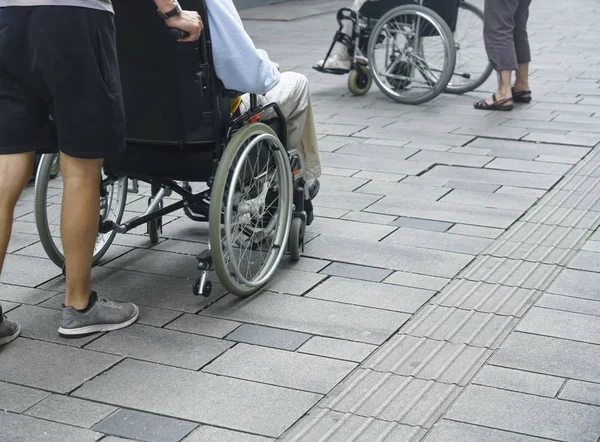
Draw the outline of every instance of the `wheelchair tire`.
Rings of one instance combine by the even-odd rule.
[[[162,233],[162,217],[154,219],[147,222],[147,229],[150,240],[153,245],[157,244],[160,239],[160,233]],[[153,198],[157,194],[161,187],[155,185],[151,185],[151,191]],[[157,210],[161,209],[163,205],[162,201],[157,208]]]
[[[59,186],[62,191],[62,185],[51,180],[51,172],[55,161],[54,157],[59,154],[44,154],[40,162],[36,175],[34,195],[35,193],[34,209],[36,224],[41,243],[48,257],[59,267],[64,269],[64,255],[60,237],[60,215],[62,200],[60,193],[49,196],[48,190]],[[125,208],[127,192],[127,178],[121,178],[111,183],[107,183],[104,187],[108,194],[104,205],[106,209],[102,215],[104,221],[110,220],[120,223]],[[97,264],[107,251],[115,237],[117,231],[112,231],[105,234],[98,234],[93,257],[93,265]]]
[[[56,154],[54,158],[50,171],[50,175],[49,173],[50,178],[54,179],[59,175],[60,171],[60,154]]]
[[[427,102],[441,94],[449,82],[454,72],[456,53],[452,33],[446,22],[436,13],[430,9],[419,5],[403,5],[390,10],[379,19],[371,32],[368,49],[368,62],[375,82],[382,92],[396,102],[415,105]],[[411,75],[418,73],[423,79],[415,77],[403,79],[394,78],[387,70],[393,69],[395,64],[405,60],[410,66]],[[440,67],[427,61],[424,47],[426,43],[428,52],[431,48],[436,48],[435,41],[442,45],[440,50],[444,58]],[[409,86],[398,90],[388,81],[390,77],[396,80],[410,81]],[[376,52],[379,46],[384,44],[388,45],[382,55]],[[403,45],[396,40],[399,32],[406,40]],[[395,21],[401,17],[405,18],[401,26]],[[414,23],[419,23],[420,27],[414,31]],[[392,53],[390,54],[389,42],[392,43]],[[380,68],[381,60],[384,66]],[[439,41],[433,39],[437,37]],[[393,22],[392,26],[388,25]]]
[[[348,88],[351,93],[356,96],[362,96],[366,94],[370,89],[372,85],[372,75],[369,70],[368,67],[359,65],[358,69],[354,69],[350,70],[348,78]],[[361,72],[358,71],[359,68]]]
[[[456,49],[456,60],[455,73],[450,82],[446,87],[445,92],[453,94],[463,94],[475,90],[487,81],[493,71],[492,65],[488,58],[481,36],[483,33],[483,13],[478,7],[462,0],[459,5],[458,21],[456,31],[454,35]],[[463,54],[467,51],[470,45],[474,46],[473,50],[481,55],[477,66],[471,67],[465,64],[474,59],[477,55],[467,56],[463,58]],[[468,81],[458,82],[451,81],[458,76],[456,71],[470,71],[465,73],[476,75]],[[468,42],[466,33],[470,34],[472,38]]]
[[[298,218],[294,218],[292,222],[288,244],[290,259],[292,262],[296,262],[300,260],[301,251],[303,243],[303,224],[302,219]]]
[[[257,291],[270,280],[280,262],[287,245],[292,219],[292,204],[293,179],[287,151],[272,130],[262,123],[251,123],[238,130],[228,143],[220,160],[212,187],[209,214],[209,238],[213,263],[220,281],[229,292],[239,297],[248,296]],[[266,198],[271,193],[272,202],[267,207]],[[274,191],[277,197],[272,197]]]

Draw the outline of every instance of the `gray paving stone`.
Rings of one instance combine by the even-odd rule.
[[[385,237],[395,230],[395,227],[382,225],[368,224],[360,222],[355,222],[346,220],[322,219],[318,219],[318,222],[313,223],[310,227],[310,231],[316,233],[333,235],[354,238],[359,237],[366,240],[374,241],[378,241]]]
[[[574,250],[522,243],[518,243],[509,241],[501,240],[493,244],[490,248],[486,249],[485,253],[491,256],[502,258],[507,258],[545,264],[558,265],[563,266],[570,262],[576,254]]]
[[[498,347],[504,339],[517,323],[517,319],[509,316],[502,316],[486,313],[429,305],[420,312],[419,316],[404,329],[404,333],[418,337],[425,337],[436,340],[442,340],[450,342],[494,349]]]
[[[3,300],[2,305],[3,313],[5,314],[21,306],[21,304],[4,301]]]
[[[548,225],[553,225],[583,229],[595,230],[600,223],[600,213],[596,212],[558,207],[544,206],[540,206],[538,210],[529,212],[524,219],[529,222],[534,223],[540,223]]]
[[[354,169],[359,165],[361,170],[392,173],[404,175],[417,175],[428,169],[433,164],[429,162],[424,162],[400,160],[394,160],[392,161],[388,158],[382,158],[365,155],[346,155],[338,153],[332,153],[320,152],[321,161],[331,167]]]
[[[539,292],[534,289],[525,289],[481,282],[470,281],[461,279],[452,281],[451,283],[441,295],[433,299],[434,304],[450,307],[455,307],[467,310],[473,310],[485,313],[494,313],[498,315],[503,315],[521,317],[531,306],[539,296]]]
[[[586,381],[600,383],[600,374],[598,367],[600,360],[600,346],[591,344],[517,332],[512,334],[492,358],[491,363],[496,365],[551,375],[566,378],[571,378]]]
[[[395,243],[418,247],[426,249],[432,249],[474,255],[481,253],[492,241],[491,239],[478,238],[440,232],[428,231],[420,231],[415,229],[405,228],[401,228],[385,238],[383,242]]]
[[[324,282],[308,293],[306,297],[321,299],[343,303],[410,313],[414,313],[434,295],[433,291],[365,281],[359,281],[345,278],[333,277]]]
[[[228,340],[274,348],[294,351],[310,338],[309,334],[296,332],[288,330],[280,329],[249,324],[244,324],[227,336]]]
[[[88,345],[88,349],[170,365],[196,370],[202,367],[228,349],[232,344],[226,341],[169,330],[135,324],[127,328],[115,331],[105,335]]]
[[[50,395],[49,393],[39,390],[0,381],[0,410],[4,411],[8,411],[16,413],[21,413]]]
[[[273,441],[273,439],[229,430],[205,425],[202,425],[187,436],[181,442],[268,442]]]
[[[469,386],[445,416],[449,419],[456,420],[505,430],[554,439],[564,440],[595,441],[600,437],[600,428],[597,424],[600,419],[600,408],[542,397],[478,386]]]
[[[284,258],[282,263],[284,268],[291,268],[291,269],[309,272],[318,272],[329,265],[331,263],[326,260],[306,257],[302,257],[301,261],[293,262]]]
[[[501,186],[499,190],[496,191],[497,194],[502,194],[523,196],[527,197],[540,198],[545,194],[544,190],[528,188],[523,187],[507,186]]]
[[[401,313],[308,298],[302,298],[286,295],[277,295],[266,292],[255,298],[241,301],[233,296],[229,296],[210,307],[203,314],[232,320],[243,321],[307,333],[373,344],[381,344],[407,320],[409,315]]]
[[[478,168],[483,167],[488,163],[493,160],[493,158],[477,155],[472,155],[461,153],[441,152],[427,151],[424,150],[410,157],[409,161],[416,161],[429,162],[438,164],[462,166],[474,167]]]
[[[439,291],[450,281],[450,279],[405,272],[395,272],[385,280],[385,283],[400,285],[410,287],[414,287],[428,290]]]
[[[589,271],[596,272],[600,272],[600,253],[596,253],[587,251],[582,251],[577,254],[577,256],[569,263],[568,267],[573,269]]]
[[[429,428],[437,421],[445,409],[456,397],[462,389],[456,385],[447,384],[369,370],[359,369],[343,383],[336,387],[331,394],[324,402],[324,407],[343,413],[352,413],[360,416],[398,422],[404,424]],[[352,388],[348,389],[351,384]]]
[[[370,354],[377,349],[377,346],[355,342],[317,336],[313,336],[297,350],[298,352],[355,362],[361,362]]]
[[[405,335],[396,335],[383,347],[371,355],[363,366],[377,371],[390,372],[400,375],[414,377],[426,380],[434,380],[440,382],[465,386],[489,357],[493,351],[483,348],[478,348],[465,345]]]
[[[600,316],[600,302],[566,296],[555,295],[546,293],[537,301],[536,306],[557,310],[590,315]]]
[[[572,401],[590,404],[600,406],[600,384],[596,383],[583,382],[574,380],[568,380],[564,388],[559,394],[559,398]]]
[[[446,187],[456,189],[470,190],[472,191],[493,193],[501,187],[498,185],[492,184],[480,183],[469,181],[450,181],[444,186]]]
[[[574,165],[578,163],[578,158],[568,157],[563,156],[545,155],[541,155],[537,157],[535,161],[555,163],[566,164],[570,164]]]
[[[7,256],[0,277],[0,281],[4,283],[32,287],[36,287],[62,274],[61,270],[48,259],[35,258],[31,257],[12,254]],[[24,273],[23,269],[29,269]]]
[[[329,207],[319,206],[317,212],[317,218],[327,218],[338,219],[347,214],[350,211],[346,209],[338,209]]]
[[[304,294],[324,279],[326,276],[316,273],[286,269],[279,269],[276,273],[271,281],[267,284],[266,288],[271,291],[279,293],[284,293],[298,295]]]
[[[600,344],[600,317],[576,313],[534,307],[524,318],[516,329],[519,331],[589,343],[596,344]]]
[[[187,435],[199,425],[181,420],[141,412],[133,410],[120,410],[93,427],[94,430],[107,434],[138,440],[150,442],[177,442]]]
[[[151,307],[146,306],[142,306],[138,306],[140,310],[140,314],[137,323],[146,325],[150,325],[156,327],[162,327],[176,318],[182,314],[179,312]]]
[[[414,218],[400,217],[392,223],[397,226],[411,228],[411,229],[426,230],[440,232],[444,232],[451,228],[453,224],[448,222],[444,222],[425,219]]]
[[[27,247],[39,241],[39,235],[23,233],[19,232],[15,232],[11,237],[7,253],[13,253],[17,251]]]
[[[63,394],[69,392],[87,380],[105,371],[119,361],[119,357],[81,349],[76,349],[62,345],[26,339],[19,339],[2,349],[2,363],[0,371],[0,380]],[[69,361],[69,376],[64,376],[65,361]],[[22,369],[27,366],[27,370]]]
[[[153,246],[152,245],[152,250],[183,254],[197,256],[203,246],[202,243],[172,239],[167,239]]]
[[[471,190],[460,190],[454,190],[439,200],[441,201],[451,203],[489,207],[513,210],[525,210],[532,206],[537,200],[537,198],[493,193],[483,192]]]
[[[503,238],[502,241],[520,242],[527,244],[539,245],[558,248],[575,248],[590,235],[588,230],[569,227],[557,226],[536,224],[532,223],[519,221]],[[494,244],[500,244],[499,240]]]
[[[27,287],[5,284],[0,284],[0,300],[10,301],[12,302],[35,305],[41,303],[55,295],[58,292],[43,290]]]
[[[583,250],[593,252],[600,253],[600,242],[598,241],[591,241],[591,240],[586,242],[582,249]]]
[[[360,143],[351,143],[337,150],[336,153],[365,156],[371,156],[379,158],[387,158],[395,160],[404,160],[418,152],[418,150],[413,148],[400,147],[372,144],[367,145]]]
[[[509,170],[556,175],[565,175],[573,166],[554,163],[546,163],[539,161],[529,161],[516,159],[500,158],[496,158],[485,166],[484,168]]]
[[[448,233],[485,238],[494,239],[498,238],[504,231],[504,229],[501,229],[486,227],[462,224],[456,224],[448,230]]]
[[[8,442],[17,441],[72,442],[82,442],[95,441],[102,437],[102,434],[85,429],[70,426],[62,424],[39,419],[33,417],[0,411],[0,428],[2,428],[2,439]]]
[[[353,240],[327,235],[323,235],[308,244],[305,249],[305,254],[309,256],[319,256],[334,261],[339,261],[361,265],[398,270],[449,278],[455,275],[471,261],[472,257],[468,255],[406,246],[395,244],[377,243],[360,240]],[[358,249],[361,253],[357,254]]]
[[[239,344],[218,358],[202,370],[205,372],[269,384],[316,393],[326,394],[355,368],[358,364],[351,362],[338,360],[311,355],[243,344]]]
[[[406,175],[386,172],[364,171],[360,171],[353,176],[353,177],[365,179],[381,181],[398,182],[405,178]]]
[[[376,224],[381,224],[385,225],[389,224],[397,218],[395,216],[383,215],[369,213],[367,212],[353,211],[344,215],[343,218],[351,221],[355,221],[363,223]]]
[[[368,182],[368,179],[363,179],[352,177],[339,176],[327,175],[323,175],[319,180],[322,188],[331,191],[343,191],[350,192],[354,191],[362,186]]]
[[[577,146],[595,147],[600,141],[600,135],[594,135],[590,134],[590,136],[574,135],[569,134],[565,135],[544,133],[540,132],[532,132],[523,138],[524,141],[529,141],[543,143],[554,143]]]
[[[316,213],[319,213],[320,208],[323,207],[336,209],[355,210],[361,210],[371,205],[382,197],[377,195],[361,194],[353,192],[327,192],[323,190],[319,194],[319,196],[313,203],[316,208],[317,206]]]
[[[437,166],[423,175],[438,178],[442,178],[450,180],[472,181],[482,183],[513,186],[547,190],[559,181],[561,177],[556,175],[513,171],[508,171],[488,169],[482,169],[458,167],[446,166]]]
[[[392,273],[392,270],[370,267],[335,262],[323,269],[320,273],[328,275],[368,281],[380,282]]]
[[[81,347],[97,337],[92,335],[80,338],[63,338],[58,335],[58,329],[61,323],[61,311],[42,307],[26,305],[20,307],[10,312],[6,317],[20,324],[22,328],[21,336],[38,340],[57,343],[64,345]]]
[[[566,380],[558,377],[553,377],[530,372],[499,367],[491,365],[486,365],[478,374],[473,381],[473,384],[481,385],[530,394],[554,398]]]
[[[25,414],[51,421],[58,422],[78,427],[90,428],[103,419],[118,409],[111,406],[60,395],[52,395],[43,400],[28,410]],[[102,432],[97,427],[93,429]]]
[[[167,329],[175,330],[187,333],[191,333],[218,338],[222,338],[224,337],[239,327],[242,323],[203,316],[186,314],[166,326]]]
[[[372,212],[413,218],[428,219],[450,223],[476,224],[489,227],[506,228],[510,226],[522,213],[522,211],[482,207],[463,204],[448,203],[439,201],[426,201],[415,199],[388,196],[370,206],[367,211]]]
[[[319,400],[319,395],[241,380],[158,365],[140,361],[126,360],[111,370],[97,377],[75,392],[75,396],[111,403],[120,406],[182,419],[273,437],[277,437],[299,418]],[[161,379],[161,381],[150,386],[139,381],[139,374],[143,372],[148,379]],[[147,395],[151,392],[151,396],[161,400],[149,400]]]
[[[436,424],[423,440],[425,442],[446,442],[450,441],[473,442],[489,441],[500,442],[540,442],[548,440],[505,431],[484,427],[443,419]]]
[[[411,198],[418,197],[419,199],[435,201],[451,191],[449,188],[426,186],[409,184],[402,182],[376,181],[374,180],[356,190],[357,193],[362,193],[380,195],[392,195],[396,197],[404,197]]]
[[[349,413],[342,413],[325,409],[316,408],[310,412],[308,416],[283,437],[282,441],[293,441],[298,442],[303,441],[318,440],[322,435],[327,434],[328,440],[332,442],[346,442],[350,440],[365,442],[379,440],[385,440],[397,442],[408,442],[419,439],[426,431],[422,428],[393,422],[359,416]]]
[[[443,133],[435,133],[423,131],[412,130],[402,132],[402,138],[409,141],[422,142],[437,144],[441,144],[449,146],[454,146],[465,145],[475,138],[467,135],[459,135]],[[365,137],[381,139],[389,139],[394,140],[398,139],[398,135],[402,130],[402,128],[398,128],[391,125],[384,128],[368,128],[360,132],[360,137]]]
[[[529,159],[534,159],[539,155],[556,155],[572,157],[579,159],[583,157],[589,152],[589,148],[585,147],[570,147],[566,149],[564,145],[556,144],[542,144],[527,142],[503,140],[477,139],[468,145],[473,148],[483,148],[491,150],[490,156],[509,158],[528,159],[522,155],[525,153],[529,154]]]
[[[188,256],[179,254],[149,250],[134,250],[126,255],[111,262],[105,265],[107,267],[134,271],[149,274],[155,274],[165,276],[170,276],[183,278],[192,277],[197,273],[197,261]]]

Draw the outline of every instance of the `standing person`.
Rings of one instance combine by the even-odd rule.
[[[496,93],[484,100],[479,101],[474,104],[475,108],[485,110],[497,110],[508,111],[512,109],[515,102],[520,103],[529,103],[532,97],[528,82],[529,66],[531,55],[527,29],[527,25],[531,0],[486,0],[484,12],[484,38],[486,50],[493,67],[497,71],[498,85]],[[516,71],[516,82],[511,87],[512,71]]]
[[[117,153],[125,148],[125,123],[115,42],[115,32],[111,0],[0,0],[0,271],[3,264],[9,243],[15,206],[32,173],[35,152],[52,152],[52,133],[56,136],[64,185],[61,225],[61,235],[67,271],[65,300],[59,334],[71,337],[123,328],[136,321],[139,313],[138,306],[107,301],[91,291],[91,264],[98,229],[101,170],[104,158]],[[154,0],[167,26],[182,29],[190,35],[181,41],[198,40],[203,22],[196,12],[182,11],[176,0]],[[0,309],[0,345],[10,342],[20,334],[19,326],[7,320]]]

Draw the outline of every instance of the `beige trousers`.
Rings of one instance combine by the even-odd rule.
[[[288,148],[299,150],[306,180],[315,179],[321,175],[321,163],[319,153],[314,119],[310,97],[310,93],[308,81],[304,75],[293,72],[283,72],[277,86],[263,96],[258,97],[259,105],[268,102],[274,102],[278,104],[286,119],[287,126]],[[245,94],[239,109],[244,113],[249,107],[249,95]],[[263,119],[267,120],[275,117],[275,112],[271,109],[263,114]]]

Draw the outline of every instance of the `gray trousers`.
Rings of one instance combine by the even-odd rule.
[[[517,65],[531,62],[531,56],[527,28],[527,23],[529,16],[529,7],[532,0],[485,0],[484,17],[484,38],[487,55],[496,71],[512,71],[517,69]]]

